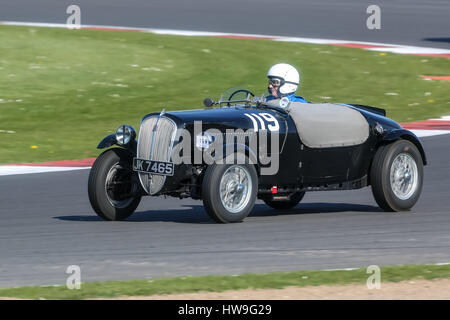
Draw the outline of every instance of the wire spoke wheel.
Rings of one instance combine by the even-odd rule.
[[[258,176],[254,165],[248,164],[213,164],[207,168],[202,184],[202,196],[205,209],[208,215],[215,221],[219,223],[231,223],[240,222],[248,216],[254,205],[258,190]]]
[[[380,207],[386,211],[409,211],[415,204],[420,196],[423,184],[423,159],[417,147],[410,141],[400,139],[390,144],[381,146],[378,149],[373,160],[370,173],[370,181],[372,188],[372,192],[377,203]]]
[[[234,165],[227,169],[225,173],[224,173],[220,182],[220,198],[224,207],[230,212],[235,213],[239,212],[246,207],[250,199],[252,191],[252,184],[251,177],[249,173],[245,168],[238,165]]]
[[[413,195],[417,188],[418,184],[418,170],[417,165],[415,161],[410,155],[405,153],[401,153],[394,159],[391,167],[390,174],[390,179],[391,187],[393,192],[399,199],[404,200],[409,199]]]

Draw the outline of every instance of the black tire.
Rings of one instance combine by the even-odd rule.
[[[90,202],[92,207],[99,217],[105,220],[112,221],[124,220],[134,213],[141,200],[141,196],[135,196],[136,192],[139,188],[136,173],[132,171],[132,156],[130,152],[124,149],[117,148],[113,148],[104,152],[97,158],[92,167],[90,172],[88,184],[88,193]],[[133,196],[127,197],[132,192]],[[109,182],[107,183],[107,177]]]
[[[379,147],[373,160],[370,173],[370,179],[372,187],[372,192],[377,203],[384,211],[408,211],[415,205],[421,193],[423,182],[423,163],[421,155],[416,146],[408,140],[399,140],[393,143]],[[406,191],[410,190],[405,194],[397,194],[400,192],[395,187],[395,182],[390,182],[397,177],[395,167],[392,168],[394,160],[405,157],[410,162],[411,172],[416,172],[412,174],[408,174],[409,170],[403,175],[403,179]],[[391,179],[391,171],[395,170],[394,171]],[[415,163],[416,171],[414,168]]]
[[[263,201],[269,206],[275,209],[280,210],[287,210],[295,207],[303,198],[305,194],[304,190],[301,192],[297,192],[291,195],[289,199],[290,200],[273,200],[273,199],[272,195],[264,196],[262,198]]]
[[[258,177],[254,165],[248,164],[212,164],[206,170],[202,185],[202,196],[205,209],[209,216],[215,221],[219,223],[228,223],[239,222],[246,218],[253,208],[256,199],[258,188]],[[220,189],[221,187],[222,178],[231,171],[236,170],[236,166],[246,171],[251,180],[248,180],[248,186],[251,186],[251,190],[247,189],[246,195],[248,196],[247,200],[242,203],[242,208],[238,207],[239,211],[235,212],[229,211],[222,201]]]

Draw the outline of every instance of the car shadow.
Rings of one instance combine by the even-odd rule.
[[[253,211],[249,216],[274,216],[300,214],[319,214],[330,213],[353,212],[383,212],[383,210],[377,206],[365,205],[346,203],[302,203],[291,209],[285,210],[281,210],[273,209],[264,204],[255,205],[255,209]]]
[[[279,210],[273,209],[264,204],[256,204],[249,217],[265,217],[304,214],[329,214],[345,212],[382,212],[383,210],[376,206],[344,203],[304,203],[288,210]],[[170,222],[196,224],[216,224],[213,220],[209,218],[202,205],[182,205],[181,209],[173,210],[157,210],[138,211],[124,221],[128,222]],[[63,216],[53,218],[64,221],[83,221],[88,222],[105,221],[93,213],[92,215],[80,216]]]
[[[124,221],[127,222],[171,222],[180,223],[205,224],[214,223],[207,215],[202,205],[182,205],[180,209],[155,210],[137,211]],[[64,216],[54,217],[54,219],[65,221],[86,221],[90,222],[99,221],[105,221],[92,212],[92,215],[80,216],[82,215],[74,216]]]
[[[423,38],[424,41],[436,42],[449,43],[450,43],[450,37],[430,37],[428,38]]]

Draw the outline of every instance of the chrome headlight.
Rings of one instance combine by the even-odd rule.
[[[136,133],[134,129],[130,126],[126,125],[122,125],[117,129],[116,134],[116,140],[119,145],[126,145],[136,138]]]

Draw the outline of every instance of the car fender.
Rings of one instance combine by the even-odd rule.
[[[234,153],[239,154],[246,155],[249,159],[249,163],[255,165],[255,167],[259,176],[259,164],[257,154],[248,146],[244,144],[236,143],[232,144],[223,144],[223,148],[222,159],[214,159],[217,161],[221,161],[219,160],[225,161],[225,159]]]
[[[100,143],[98,144],[97,149],[102,149],[107,148],[114,145],[117,145],[116,135],[115,134],[111,134],[102,139]]]
[[[423,166],[427,164],[427,161],[424,149],[422,144],[416,135],[410,131],[405,129],[397,129],[387,133],[383,138],[382,142],[385,143],[391,143],[395,141],[400,139],[404,139],[409,141],[413,143],[418,149],[422,157],[423,162]]]
[[[133,155],[136,155],[137,147],[137,141],[133,139],[130,143],[125,146],[118,144],[116,139],[116,135],[115,133],[109,135],[102,139],[100,143],[98,144],[97,149],[103,149],[108,148],[114,145],[116,145],[132,152]]]

